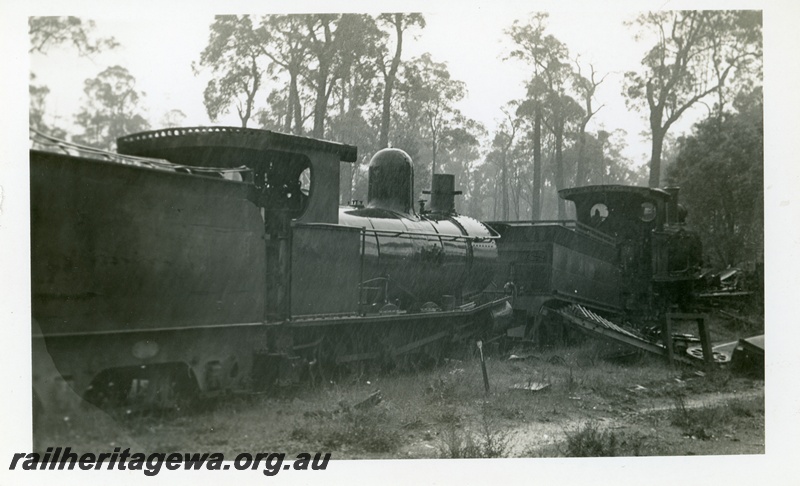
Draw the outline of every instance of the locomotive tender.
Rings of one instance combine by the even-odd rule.
[[[478,221],[453,213],[452,202],[420,216],[413,209],[413,167],[406,153],[392,148],[376,153],[370,164],[369,198],[365,207],[338,207],[340,162],[356,161],[356,147],[260,130],[216,127],[156,130],[119,138],[117,154],[83,148],[37,136],[30,154],[34,389],[39,401],[52,402],[56,382],[63,378],[77,394],[92,402],[141,400],[149,404],[168,403],[178,394],[210,394],[267,387],[278,381],[293,381],[306,371],[323,375],[332,366],[369,360],[392,365],[412,355],[435,353],[439,344],[483,332],[488,322],[511,309],[503,296],[483,292],[491,282],[498,235]]]

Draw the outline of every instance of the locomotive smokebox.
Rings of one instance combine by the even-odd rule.
[[[423,194],[431,194],[430,209],[431,212],[446,214],[451,214],[455,213],[455,196],[463,193],[460,191],[455,191],[455,184],[454,175],[450,174],[433,174],[432,187],[430,191],[423,191]]]
[[[390,210],[404,214],[410,214],[413,210],[413,164],[410,156],[400,149],[388,148],[377,152],[370,161],[369,168],[368,198],[367,207]]]

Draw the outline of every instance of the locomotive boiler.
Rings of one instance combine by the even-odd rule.
[[[368,362],[392,366],[438,352],[443,344],[488,332],[507,308],[506,299],[486,291],[497,254],[497,235],[480,222],[442,210],[417,215],[412,206],[413,165],[405,153],[392,149],[377,153],[370,164],[370,193],[365,207],[339,207],[339,164],[357,160],[353,146],[260,130],[218,127],[191,127],[142,132],[118,139],[118,153],[95,150],[36,135],[31,153],[31,222],[34,389],[39,403],[51,403],[61,381],[93,403],[141,401],[148,404],[169,404],[177,396],[207,395],[264,388],[305,375],[324,375],[337,367]]]
[[[437,200],[425,214],[417,215],[414,210],[413,165],[409,156],[399,149],[386,149],[377,153],[369,165],[368,199],[365,207],[344,207],[340,209],[339,222],[345,226],[364,228],[365,281],[371,283],[371,296],[366,300],[399,303],[401,308],[407,307],[418,308],[426,303],[436,307],[451,307],[481,292],[491,283],[494,264],[497,254],[495,240],[498,235],[481,223],[471,218],[454,214],[452,189],[434,193],[434,198],[444,198],[444,204]],[[443,178],[448,179],[448,175],[434,175],[434,183]]]

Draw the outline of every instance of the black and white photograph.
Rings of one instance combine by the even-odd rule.
[[[4,22],[9,116],[2,124],[7,147],[0,172],[0,235],[3,254],[8,437],[2,452],[10,482],[22,483],[281,481],[296,484],[628,483],[795,482],[798,422],[796,306],[798,233],[796,132],[797,33],[790,25],[800,11],[788,3],[472,2],[195,3],[181,1],[126,3],[10,2]]]

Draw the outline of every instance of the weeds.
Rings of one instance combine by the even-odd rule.
[[[347,381],[253,397],[224,397],[206,402],[192,413],[108,415],[100,412],[37,417],[34,437],[40,450],[58,442],[76,443],[89,450],[106,450],[110,442],[132,444],[143,450],[176,449],[186,444],[232,453],[241,450],[329,449],[347,457],[428,457],[434,454],[444,458],[604,456],[659,455],[658,447],[671,454],[674,446],[685,452],[685,441],[681,434],[700,438],[721,437],[743,424],[754,430],[763,430],[764,400],[742,398],[714,408],[691,408],[687,398],[699,393],[754,389],[764,386],[723,371],[708,372],[702,377],[680,375],[661,360],[644,356],[636,367],[608,363],[599,357],[606,347],[586,345],[540,351],[512,361],[495,355],[486,361],[492,392],[485,396],[478,359],[470,357],[415,375],[397,373]],[[605,422],[583,425],[583,421],[602,416],[614,421],[644,407],[636,401],[658,406],[629,423],[631,429],[608,429]],[[384,400],[368,409],[357,410],[355,405],[380,384]],[[511,388],[525,382],[550,383],[549,389],[529,393]],[[581,424],[578,430],[562,433],[565,423]],[[743,441],[736,445],[743,450],[754,449]],[[667,433],[656,439],[655,430]]]
[[[764,415],[764,405],[763,401],[747,401],[739,399],[735,399],[728,402],[727,406],[734,417],[742,417],[751,418],[757,415]]]
[[[707,440],[713,437],[713,432],[726,427],[731,427],[737,418],[750,419],[758,415],[764,415],[763,401],[732,400],[723,405],[715,406],[705,405],[693,408],[687,407],[683,395],[677,394],[673,397],[675,404],[671,414],[671,421],[672,425],[679,427],[685,434],[703,440]]]
[[[441,433],[440,458],[506,458],[510,450],[512,436],[511,433],[498,427],[496,423],[490,418],[486,403],[484,403],[481,410],[481,414],[477,429],[473,431],[468,429],[460,430],[457,421],[450,421]]]
[[[396,427],[392,426],[392,420],[384,409],[371,409],[369,410],[350,410],[343,412],[341,416],[327,421],[315,431],[309,431],[301,429],[295,429],[292,433],[293,438],[306,439],[317,437],[321,445],[328,449],[339,450],[346,448],[361,450],[365,452],[378,453],[394,452],[402,442],[402,434]]]
[[[600,429],[595,422],[587,422],[578,430],[566,433],[566,450],[562,451],[565,456],[572,457],[599,457],[622,456],[640,456],[645,450],[645,438],[639,435],[628,435]]]
[[[461,431],[455,423],[449,423],[444,430],[440,432],[440,457],[445,458],[473,458],[480,457],[478,449],[473,434],[466,431]]]
[[[705,406],[694,408],[687,408],[683,395],[675,394],[674,397],[675,406],[672,413],[671,423],[675,426],[679,427],[685,434],[703,440],[707,440],[713,437],[712,429],[714,428],[729,418],[728,409],[724,407],[711,407]]]
[[[580,380],[576,379],[573,374],[573,369],[574,368],[570,367],[568,376],[565,381],[565,387],[568,393],[572,393],[576,391],[580,386]]]

